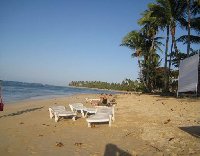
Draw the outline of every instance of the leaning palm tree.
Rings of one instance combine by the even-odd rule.
[[[143,62],[143,64],[147,64],[148,56],[147,54],[150,47],[150,44],[147,42],[146,37],[145,35],[138,31],[133,31],[129,33],[123,38],[121,46],[125,46],[131,49],[134,52],[130,55],[133,57],[135,57],[139,58],[138,62],[140,70],[140,78],[145,87],[148,88],[147,85],[145,76],[142,73],[142,66],[141,62]],[[143,61],[140,60],[144,59],[143,60]]]
[[[150,38],[151,42],[151,46],[149,52],[149,60],[150,64],[147,67],[147,71],[151,70],[150,69],[151,63],[152,65],[154,61],[152,60],[155,60],[154,57],[156,53],[156,48],[160,50],[161,51],[163,50],[159,49],[159,45],[157,48],[155,42],[155,38],[159,28],[163,29],[162,28],[162,25],[160,25],[160,21],[154,16],[152,16],[153,10],[152,12],[149,8],[148,10],[145,10],[142,15],[144,16],[138,20],[138,24],[144,27],[140,30],[142,31]],[[147,80],[150,81],[150,72],[147,72]]]
[[[150,77],[150,75],[149,77],[151,71],[150,69],[150,65],[153,60],[154,56],[152,55],[150,60],[150,52],[152,45],[152,38],[149,37],[145,31],[133,31],[129,33],[123,38],[121,46],[125,46],[133,50],[132,56],[141,59],[137,62],[139,63],[140,71],[141,75],[140,78],[142,82],[146,88],[146,90],[150,92],[152,88],[151,86]],[[159,43],[160,37],[155,37],[154,40],[154,49],[159,49],[160,44],[162,44],[160,41]]]
[[[146,37],[140,32],[135,30],[130,32],[123,38],[121,46],[125,46],[131,49],[134,52],[130,55],[133,57],[135,57],[139,58],[138,62],[140,70],[140,78],[145,87],[147,88],[147,85],[145,79],[142,74],[142,71],[141,58],[143,58],[143,63],[146,64],[147,62],[147,52],[150,47],[150,44],[148,44],[147,40],[145,40]]]

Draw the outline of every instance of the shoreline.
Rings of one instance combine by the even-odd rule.
[[[115,96],[117,103],[115,107],[115,113],[116,121],[112,123],[112,127],[109,127],[107,123],[97,124],[92,128],[88,128],[87,123],[85,118],[81,118],[80,114],[76,121],[72,121],[71,119],[61,119],[57,123],[49,118],[49,114],[48,110],[49,106],[62,105],[66,106],[69,110],[69,104],[78,102],[82,103],[87,107],[92,107],[91,104],[85,102],[85,98],[98,98],[100,94],[78,94],[80,95],[75,95],[49,99],[37,99],[18,102],[14,105],[7,105],[4,111],[0,113],[0,127],[0,132],[2,141],[0,143],[0,151],[2,155],[53,155],[81,155],[93,155],[100,156],[110,152],[110,156],[114,153],[130,155],[177,155],[200,155],[200,132],[200,120],[199,116],[200,110],[199,99],[178,99],[171,97],[163,97],[154,95],[138,94],[118,94]],[[61,147],[57,146],[58,143],[62,143]]]
[[[127,91],[119,90],[105,89],[92,88],[86,87],[79,87],[73,86],[69,86],[67,87],[76,88],[85,89],[98,90],[109,91],[113,92],[126,93],[132,92],[135,93],[142,93],[140,92]]]
[[[105,92],[102,91],[108,92],[110,92],[106,94],[117,94],[121,93],[119,91],[109,90],[96,89],[94,88],[95,89],[88,88],[84,88],[74,87],[68,86],[66,87],[77,89],[83,89],[83,91],[82,93],[80,92],[73,92],[72,90],[72,93],[67,93],[69,92],[64,93],[63,91],[63,94],[58,94],[44,95],[28,97],[9,97],[12,99],[10,100],[7,98],[4,102],[4,98],[3,97],[3,102],[6,104],[10,104],[22,101],[31,100],[38,99],[42,99],[57,98],[61,97],[70,96],[82,94],[101,94]],[[89,93],[86,91],[84,89],[91,90],[91,93]],[[99,91],[99,93],[94,93],[96,92],[92,93],[92,90],[94,90],[97,92]]]

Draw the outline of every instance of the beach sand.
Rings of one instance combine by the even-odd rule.
[[[59,156],[63,155],[68,156],[80,155],[87,156],[100,156],[137,155],[200,155],[200,100],[195,98],[191,99],[188,98],[178,99],[171,97],[164,97],[155,95],[135,94],[124,94],[114,95],[116,99],[117,104],[115,108],[115,122],[112,123],[112,127],[109,127],[107,123],[103,124],[97,124],[92,128],[88,128],[85,118],[79,118],[75,121],[68,119],[62,119],[56,123],[54,119],[50,119],[48,110],[49,106],[58,105],[63,105],[68,107],[69,103],[81,102],[91,108],[90,104],[85,102],[85,98],[97,98],[101,95],[87,94],[83,94],[67,97],[39,100],[29,100],[20,102],[13,104],[6,104],[3,112],[0,112],[0,155],[4,156],[15,155],[38,155]]]

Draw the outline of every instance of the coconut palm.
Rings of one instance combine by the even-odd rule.
[[[184,43],[182,44],[187,44],[187,56],[188,58],[190,54],[190,50],[192,50],[192,48],[190,48],[190,44],[192,43],[199,44],[200,42],[200,36],[199,38],[200,30],[200,17],[198,17],[200,12],[200,0],[197,1],[193,0],[188,0],[185,2],[187,5],[187,10],[185,12],[185,17],[180,21],[183,28],[184,26],[188,32],[188,34],[186,35],[184,35],[177,39],[177,41],[182,42]],[[191,29],[197,32],[198,36],[196,35],[191,35]]]
[[[139,63],[140,70],[141,76],[140,78],[147,90],[147,91],[151,91],[152,89],[150,75],[150,73],[152,70],[150,66],[156,59],[154,59],[158,56],[153,54],[155,54],[155,49],[160,49],[160,46],[162,43],[158,41],[162,38],[158,37],[155,37],[153,38],[149,36],[148,37],[147,31],[141,30],[143,31],[133,31],[129,33],[123,38],[121,46],[125,46],[133,50],[132,57],[136,57],[140,59],[138,63]],[[152,46],[152,42],[154,42],[154,45],[152,49]],[[141,59],[142,57],[142,61]]]
[[[192,24],[191,19],[191,15],[195,15],[194,16],[200,12],[200,1],[198,0],[199,1],[195,0],[197,1],[191,0],[187,0],[187,14],[188,18],[187,25],[188,29],[187,42],[187,57],[189,57],[190,48],[190,44],[191,38],[192,38],[192,40],[197,37],[192,36],[194,37],[192,37],[191,37],[190,32],[191,26],[191,22]],[[200,31],[200,29],[197,30]]]
[[[149,4],[149,6],[148,7],[151,12],[151,17],[157,18],[156,19],[156,20],[158,27],[160,30],[164,30],[165,27],[166,29],[167,35],[166,39],[165,50],[165,61],[164,66],[167,71],[167,63],[168,51],[169,35],[169,31],[170,33],[172,38],[171,51],[169,56],[170,56],[168,72],[165,72],[165,91],[168,91],[169,87],[169,79],[171,64],[171,60],[173,49],[175,50],[175,53],[177,57],[179,52],[176,44],[176,39],[175,37],[177,24],[180,22],[183,17],[184,14],[183,14],[186,7],[186,5],[184,2],[184,0],[157,0],[156,3]]]
[[[148,88],[144,77],[142,73],[142,69],[141,58],[143,58],[143,64],[146,64],[147,62],[147,57],[148,57],[147,53],[151,45],[150,44],[146,38],[146,36],[140,32],[135,30],[129,33],[123,38],[121,46],[125,46],[131,49],[134,52],[130,55],[133,57],[135,57],[139,58],[138,62],[140,70],[140,78],[143,83],[144,84],[146,88]]]

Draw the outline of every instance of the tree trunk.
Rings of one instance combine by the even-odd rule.
[[[144,79],[142,72],[142,69],[141,60],[138,59],[138,63],[140,71],[139,74],[140,79],[145,87],[147,88],[147,86]]]
[[[154,50],[154,45],[155,39],[154,41],[155,35],[155,33],[152,37],[152,43],[149,51],[150,53],[148,62],[147,77],[148,90],[151,92],[153,88],[152,87],[152,82],[150,76],[150,65],[153,61],[152,54]]]
[[[187,57],[189,57],[190,49],[190,17],[191,19],[190,15],[191,17],[190,10],[190,0],[187,0],[187,6],[188,20],[188,30],[187,43]]]
[[[164,91],[167,92],[169,91],[169,85],[168,81],[169,77],[168,79],[169,75],[167,71],[167,64],[168,50],[169,36],[169,24],[167,27],[167,35],[165,49],[165,65],[164,63],[165,70],[165,74],[164,77],[165,75],[164,81],[165,79],[164,86],[165,84],[164,88]]]
[[[171,59],[172,59],[173,46],[174,46],[174,42],[172,41],[172,43],[171,43],[171,52],[170,52],[170,59],[169,59],[168,79],[167,79],[168,86],[171,86],[169,85],[169,81],[170,81],[170,75],[171,75]],[[168,87],[169,90],[169,87]],[[173,38],[173,37],[172,37]],[[173,40],[173,39],[172,40]]]
[[[176,22],[173,20],[170,25],[170,30],[172,38],[173,45],[175,52],[176,56],[178,56],[178,48],[177,48],[175,36],[176,32]]]

